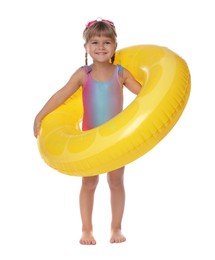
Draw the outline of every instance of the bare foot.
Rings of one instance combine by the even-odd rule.
[[[110,243],[121,243],[126,241],[126,239],[122,233],[121,230],[112,230],[112,235],[110,241]]]
[[[96,243],[96,242],[93,236],[92,232],[88,231],[90,232],[86,231],[83,231],[82,236],[80,240],[80,244],[85,245],[95,245]]]

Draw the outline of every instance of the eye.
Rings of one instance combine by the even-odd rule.
[[[99,43],[97,41],[93,41],[92,40],[91,44],[95,45]]]
[[[112,43],[110,41],[106,41],[105,44],[108,45]]]

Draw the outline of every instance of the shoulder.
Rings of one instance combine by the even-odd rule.
[[[116,66],[120,75],[123,76],[123,75],[126,76],[132,76],[132,75],[126,68],[119,64],[116,64]]]
[[[118,64],[116,64],[116,67],[120,75],[122,75],[124,68],[122,65]]]
[[[127,78],[132,77],[132,75],[126,68],[119,64],[115,65],[117,66],[118,72],[121,77],[122,77],[123,81],[124,82],[125,82]]]
[[[74,71],[73,75],[79,75],[84,74],[84,68],[82,67],[80,67]]]
[[[84,65],[84,66],[79,67],[75,72],[73,75],[75,75],[79,78],[81,79],[85,79],[86,75],[86,74],[90,73],[91,69],[92,70],[90,66],[88,66]]]
[[[123,67],[122,81],[124,86],[128,88],[129,90],[135,94],[138,94],[139,93],[141,89],[141,85],[134,77],[130,71]]]
[[[85,82],[86,74],[85,69],[83,67],[79,67],[72,75],[70,79],[70,83],[71,82],[74,84],[81,85]]]

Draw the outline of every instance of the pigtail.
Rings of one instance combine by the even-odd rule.
[[[88,63],[88,56],[86,51],[85,56],[85,64],[87,67]]]
[[[113,64],[115,59],[115,52],[111,58],[111,63]]]

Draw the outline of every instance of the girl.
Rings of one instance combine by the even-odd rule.
[[[113,65],[117,43],[117,36],[114,23],[108,20],[98,19],[88,23],[83,33],[83,37],[85,41],[84,46],[86,52],[85,61],[85,66],[78,68],[71,77],[65,86],[64,86],[51,97],[37,115],[34,122],[34,134],[37,138],[42,119],[64,102],[72,95],[76,92],[79,87],[83,87],[83,101],[84,111],[82,127],[83,131],[96,127],[115,116],[123,110],[123,86],[127,87],[133,93],[138,94],[141,88],[141,86],[133,77],[128,70],[119,65]],[[121,224],[124,210],[125,200],[125,193],[123,180],[124,174],[124,166],[107,174],[107,180],[110,188],[111,198],[112,219],[111,224],[111,234],[110,243],[117,243],[124,242],[126,239],[121,230]],[[80,209],[82,224],[82,235],[79,243],[86,245],[92,245],[96,244],[93,234],[92,214],[94,198],[94,193],[100,176],[82,177],[82,186],[80,192]],[[92,59],[92,64],[88,66],[87,62],[88,53]]]

